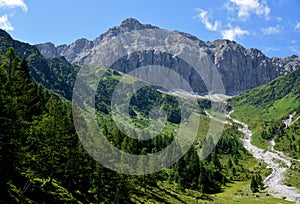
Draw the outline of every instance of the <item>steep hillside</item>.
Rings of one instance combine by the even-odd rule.
[[[197,149],[210,122],[207,117],[201,115],[200,129],[198,137],[197,146],[193,146],[187,154],[174,165],[155,174],[150,175],[134,176],[119,174],[104,167],[90,157],[77,136],[73,123],[71,105],[68,101],[60,101],[50,96],[49,92],[31,80],[26,61],[16,56],[14,50],[10,49],[5,55],[1,55],[0,68],[0,98],[1,129],[0,136],[0,172],[2,176],[0,188],[3,195],[0,199],[3,203],[140,203],[148,202],[161,203],[191,203],[196,199],[200,202],[225,200],[229,195],[238,200],[250,202],[256,200],[256,196],[252,194],[249,185],[250,178],[257,174],[266,175],[263,165],[257,163],[245,150],[239,140],[240,135],[235,127],[227,126],[220,141],[211,156],[204,160],[200,161],[197,155]],[[141,154],[154,152],[168,145],[174,137],[176,124],[166,123],[166,130],[159,134],[155,139],[147,141],[139,141],[131,139],[118,130],[109,114],[102,112],[97,112],[100,124],[110,142],[123,151],[132,154]],[[146,115],[142,115],[145,107],[153,106],[152,102],[157,101],[156,96],[168,101],[166,112],[172,109],[172,98],[160,93],[156,89],[150,88],[137,93],[132,103],[140,117],[134,119],[136,125],[147,126]],[[110,96],[114,86],[121,76],[112,70],[107,70],[104,86],[99,86],[99,94],[102,99]],[[236,192],[243,189],[250,195],[244,198],[229,192],[223,195],[211,196],[210,194],[221,192],[225,184],[235,185],[238,180]],[[281,201],[278,199],[269,198],[265,193],[261,193],[262,199],[267,202]],[[79,120],[83,126],[89,125],[83,120]],[[145,100],[146,96],[150,100]],[[108,105],[104,99],[104,104]]]
[[[253,134],[251,138],[251,143],[258,147],[262,148],[261,152],[266,152],[262,159],[267,159],[270,155],[274,155],[280,160],[269,162],[268,166],[273,169],[273,172],[265,182],[269,187],[270,191],[276,194],[287,195],[284,189],[294,189],[290,196],[298,196],[296,188],[300,188],[299,176],[300,166],[300,136],[299,131],[300,125],[299,121],[300,117],[300,71],[299,69],[294,72],[282,77],[280,77],[262,86],[246,92],[229,100],[234,109],[234,117],[249,125],[249,129]],[[259,155],[254,149],[254,154]],[[275,161],[275,165],[271,163]]]
[[[72,65],[66,61],[64,57],[60,57],[48,59],[41,55],[39,51],[36,47],[31,45],[27,43],[21,42],[13,39],[9,34],[2,30],[0,30],[0,53],[5,54],[11,46],[15,51],[17,56],[28,61],[28,65],[31,75],[36,82],[41,83],[45,87],[56,92],[69,99],[71,99],[74,80],[77,73],[79,69],[79,67]]]
[[[267,148],[268,144],[267,139],[274,138],[277,134],[269,131],[267,137],[265,134],[268,129],[272,127],[276,129],[277,128],[276,132],[282,130],[284,127],[282,120],[288,117],[289,114],[295,111],[299,114],[300,98],[300,70],[296,70],[295,72],[291,73],[286,76],[278,78],[262,86],[246,92],[233,98],[230,102],[235,110],[234,115],[241,120],[250,125],[250,128],[254,130],[254,134],[253,143],[260,147]]]

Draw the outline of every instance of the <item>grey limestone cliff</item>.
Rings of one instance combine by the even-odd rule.
[[[246,49],[236,42],[227,40],[218,40],[211,42],[205,42],[192,35],[176,31],[179,34],[193,41],[206,52],[221,75],[227,95],[234,95],[241,92],[264,84],[274,79],[279,76],[292,72],[300,67],[300,57],[295,55],[285,58],[270,58],[264,55],[260,50],[254,49]],[[80,39],[69,45],[63,45],[56,47],[50,43],[35,45],[45,57],[50,58],[60,56],[64,56],[70,63],[77,64],[88,64],[92,61],[95,62],[96,58],[95,54],[102,42],[124,33],[131,31],[150,29],[156,30],[161,28],[147,24],[142,24],[134,19],[130,18],[123,21],[120,26],[113,27],[99,37],[92,41],[85,39]],[[127,73],[141,66],[152,64],[171,68],[188,80],[195,92],[202,94],[208,91],[200,77],[196,75],[192,68],[187,64],[176,57],[172,56],[168,53],[153,50],[153,51],[138,52],[119,59],[112,67],[112,68],[122,72]],[[183,44],[179,46],[184,49],[186,45]],[[175,42],[178,39],[167,39]],[[138,34],[133,37],[140,38]],[[118,48],[113,50],[118,52]]]

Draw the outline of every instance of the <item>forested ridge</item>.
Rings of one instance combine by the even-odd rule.
[[[0,127],[0,172],[1,178],[0,182],[1,202],[6,203],[134,203],[139,202],[135,197],[147,198],[147,189],[163,187],[157,185],[161,182],[166,182],[176,187],[176,191],[184,193],[186,188],[205,194],[220,192],[227,183],[233,181],[248,181],[252,175],[260,174],[261,168],[249,171],[247,167],[246,158],[255,163],[249,154],[245,150],[239,141],[240,135],[236,126],[226,126],[223,136],[212,154],[200,162],[197,152],[197,147],[193,146],[185,156],[171,167],[155,174],[140,176],[130,176],[116,173],[102,166],[91,158],[82,146],[76,134],[72,119],[71,104],[68,100],[62,99],[45,88],[31,78],[32,73],[28,68],[28,62],[17,55],[14,49],[9,48],[5,54],[1,55],[0,78]],[[103,111],[99,110],[99,117],[107,137],[118,147],[125,151],[142,154],[145,149],[150,152],[160,149],[170,143],[174,135],[168,132],[149,143],[138,143],[134,140],[129,140],[127,136],[120,132],[108,116],[109,110]],[[133,105],[137,111],[142,111],[143,102],[132,101]],[[99,94],[107,95],[108,87],[99,87]],[[151,197],[158,202],[170,202],[165,198]],[[172,115],[172,98],[165,97],[170,103],[168,107]],[[115,74],[110,73],[111,80],[115,80]],[[152,92],[152,89],[146,89],[144,93]],[[201,106],[208,106],[205,100]],[[134,98],[139,99],[139,92]],[[175,122],[170,119],[170,123]]]
[[[45,59],[40,53],[36,47],[27,43],[22,42],[15,40],[6,32],[0,29],[0,54],[4,55],[9,48],[13,48],[17,56],[27,61],[31,76],[35,81],[43,85],[46,89],[52,90],[66,98],[70,100],[72,96],[72,90],[74,81],[77,73],[79,69],[79,67],[72,65],[66,61],[64,57],[62,57],[51,59]]]

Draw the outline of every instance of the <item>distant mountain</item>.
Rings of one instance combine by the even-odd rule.
[[[176,31],[180,34],[192,40],[202,48],[203,48],[221,74],[227,95],[233,95],[264,84],[278,77],[294,71],[300,67],[300,56],[292,56],[282,59],[273,57],[269,58],[263,54],[260,50],[254,49],[246,49],[236,42],[227,40],[217,40],[213,42],[203,42],[196,37],[189,34]],[[142,24],[135,19],[130,18],[124,20],[121,25],[112,28],[92,41],[85,39],[80,39],[69,45],[61,45],[56,47],[51,43],[39,44],[35,46],[40,50],[41,54],[48,58],[63,56],[72,64],[89,64],[91,60],[98,57],[94,54],[104,40],[107,40],[126,32],[137,30],[152,29],[161,29],[157,27],[147,24]],[[177,58],[173,57],[168,54],[155,51],[146,51],[141,53],[135,53],[125,58],[120,59],[112,68],[122,72],[127,73],[139,66],[152,64],[169,67],[180,73],[184,78],[188,79],[194,91],[200,94],[206,93],[208,91],[199,77],[196,76],[191,67],[186,64]],[[187,46],[182,44],[181,47]]]

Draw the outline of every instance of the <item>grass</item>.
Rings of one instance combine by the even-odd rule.
[[[279,151],[280,151],[284,152],[287,156],[291,157],[291,158],[299,160],[300,158],[300,138],[299,136],[300,120],[298,120],[289,127],[284,131],[284,135],[279,138],[276,138],[275,140],[276,144],[274,148]]]
[[[236,118],[242,121],[248,125],[250,129],[253,133],[252,140],[252,144],[260,148],[267,150],[269,144],[267,140],[262,139],[260,135],[263,129],[262,126],[263,123],[269,121],[277,121],[285,118],[288,114],[292,112],[300,105],[299,101],[289,94],[282,98],[275,101],[266,108],[261,107],[252,105],[247,103],[243,103],[243,101],[233,101],[232,105],[234,106],[235,110],[233,114],[232,113],[232,118]]]
[[[174,204],[185,203],[194,203],[200,198],[204,198],[205,196],[201,193],[196,191],[190,190],[179,190],[176,186],[176,185],[168,183],[170,182],[164,181],[159,181],[156,186],[152,186],[145,188],[139,187],[133,196],[131,200],[135,203],[170,203]],[[203,202],[201,201],[198,203],[205,203],[204,199]]]
[[[200,119],[199,124],[198,133],[196,139],[202,143],[206,137],[209,129],[209,127],[211,123],[211,119],[206,116],[202,115],[200,115]]]
[[[264,118],[262,116],[262,110],[256,107],[251,105],[246,104],[244,105],[234,105],[235,109],[235,110],[231,116],[232,118],[237,119],[245,123],[249,126],[249,128],[253,133],[251,140],[252,138],[252,144],[253,144],[258,147],[263,149],[267,149],[268,143],[267,141],[262,139],[260,136],[262,130],[260,125],[264,122]]]
[[[223,189],[223,192],[216,194],[203,194],[199,192],[193,190],[189,190],[185,189],[181,190],[176,187],[176,185],[170,183],[166,181],[167,182],[158,182],[158,185],[145,188],[139,187],[136,192],[132,195],[131,200],[135,203],[168,203],[177,204],[185,203],[189,204],[194,203],[202,204],[206,203],[221,204],[230,204],[234,203],[251,204],[255,203],[260,204],[272,204],[276,203],[287,204],[292,202],[281,199],[273,198],[265,192],[253,194],[250,189],[250,181],[236,182],[232,183]]]
[[[296,178],[300,178],[300,166],[299,162],[292,162],[292,165],[290,169],[289,168],[286,174],[286,178],[284,182],[284,184],[290,186],[295,187],[299,189],[300,189],[300,180],[298,179],[294,179]]]
[[[283,203],[281,204],[288,203],[294,203],[292,202],[286,201],[282,199],[278,199],[270,197],[266,192],[256,193],[254,195],[250,189],[250,183],[249,181],[245,181],[243,182],[235,182],[229,185],[222,193],[216,194],[215,201],[215,203],[229,204],[236,203],[248,204],[259,203]]]

